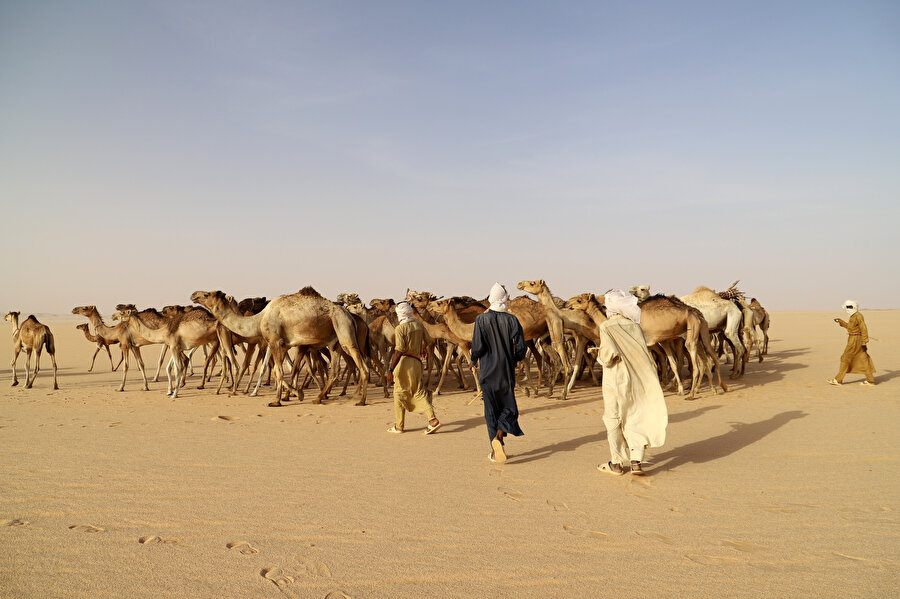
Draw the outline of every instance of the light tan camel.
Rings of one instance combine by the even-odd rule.
[[[152,328],[158,328],[165,325],[165,318],[160,312],[153,308],[146,309],[138,311],[134,304],[127,303],[116,305],[116,311],[111,315],[111,320],[124,322],[122,315],[131,311],[138,312],[141,319],[146,325]],[[158,359],[157,370],[153,379],[154,382],[158,382],[164,359],[169,349],[163,344]],[[145,339],[138,335],[133,337],[132,341],[132,345],[136,347],[142,347],[148,345],[152,345],[156,343]],[[193,371],[192,366],[189,361],[190,373],[193,376]]]
[[[767,332],[769,324],[768,314],[755,298],[748,302],[745,297],[741,296],[736,300],[741,304],[743,316],[742,327],[742,338],[746,349],[745,360],[748,360],[754,346],[756,345],[758,361],[763,362],[765,353],[764,349],[767,344],[768,336]],[[757,332],[758,327],[762,333],[763,340]]]
[[[768,340],[769,342],[768,330],[771,322],[769,314],[756,298],[751,298],[750,307],[758,317],[758,325],[763,335],[762,350],[762,355],[767,355],[768,351]]]
[[[113,365],[113,361],[111,356],[110,345],[118,345],[118,340],[114,340],[108,341],[101,336],[92,334],[89,329],[89,324],[83,323],[75,326],[82,331],[88,341],[96,344],[96,349],[93,355],[91,364],[89,368],[88,372],[92,372],[96,357],[101,350],[105,349],[108,355],[110,361],[111,371],[115,372],[124,359],[124,352],[120,357],[119,364]]]
[[[426,330],[430,341],[443,341],[446,345],[441,361],[441,373],[434,392],[440,396],[446,375],[454,355],[458,351],[456,366],[461,389],[469,389],[462,373],[460,359],[465,358],[473,378],[476,395],[481,393],[477,372],[471,362],[471,347],[472,341],[471,332],[474,327],[463,324],[460,314],[466,312],[470,306],[465,302],[453,297],[455,304],[451,315],[442,300],[427,292],[408,292],[409,302]],[[479,313],[484,311],[482,307],[478,306]],[[454,327],[448,320],[454,320]]]
[[[133,352],[143,379],[144,390],[149,390],[145,369],[139,346],[149,344],[143,337],[134,337],[125,323],[120,323],[113,327],[107,326],[103,321],[95,305],[79,306],[72,309],[72,313],[86,317],[94,327],[97,336],[103,338],[106,342],[119,344],[122,353],[124,365],[122,382],[118,391],[124,391],[129,366],[128,359],[129,353]]]
[[[227,328],[241,335],[250,336],[259,333],[265,340],[273,359],[273,366],[275,370],[276,400],[268,404],[273,407],[281,406],[281,393],[292,389],[284,374],[283,364],[288,348],[301,346],[309,349],[328,348],[332,356],[331,371],[328,382],[314,403],[321,403],[333,386],[339,373],[338,345],[348,353],[359,371],[359,387],[363,395],[357,405],[365,405],[369,372],[364,353],[368,350],[367,344],[361,345],[358,339],[360,333],[367,337],[368,330],[359,333],[356,322],[347,310],[324,298],[311,287],[306,287],[299,292],[274,299],[258,314],[247,317],[228,311],[219,312],[214,305],[207,306]],[[192,300],[199,303],[206,292],[194,292]]]
[[[700,310],[706,320],[711,332],[722,331],[732,346],[735,358],[731,378],[734,379],[743,376],[745,360],[744,358],[745,350],[741,337],[741,330],[742,310],[733,301],[721,298],[715,291],[704,286],[696,287],[694,292],[681,298],[684,303]]]
[[[167,379],[167,395],[177,399],[178,388],[184,384],[188,359],[184,351],[209,343],[214,344],[214,352],[218,350],[217,320],[209,313],[203,310],[191,310],[167,319],[163,317],[163,325],[153,329],[144,319],[141,313],[133,310],[126,310],[121,313],[125,323],[133,336],[137,335],[151,342],[165,344],[171,353],[171,359],[166,369]],[[174,380],[172,373],[174,365]]]
[[[561,399],[566,399],[568,391],[572,390],[576,380],[580,374],[585,354],[585,350],[588,340],[599,344],[599,334],[598,325],[583,311],[570,309],[558,298],[554,298],[544,279],[530,281],[520,281],[517,287],[521,290],[536,295],[541,306],[544,310],[548,325],[548,329],[552,331],[554,326],[562,326],[565,331],[569,331],[575,339],[576,343],[575,357],[571,377],[563,391]],[[561,347],[567,360],[568,355],[565,349],[565,343]],[[592,369],[591,374],[595,384],[597,382]],[[554,342],[554,347],[559,354],[560,349]]]
[[[14,355],[11,365],[13,372],[13,382],[11,386],[16,386],[19,382],[17,377],[16,364],[19,353],[23,348],[26,353],[25,367],[26,373],[26,381],[25,388],[32,388],[36,376],[40,369],[40,359],[42,350],[45,346],[51,358],[54,375],[54,390],[58,390],[57,373],[57,365],[55,355],[55,345],[52,333],[48,327],[38,322],[32,314],[20,325],[18,319],[21,312],[11,311],[5,316],[5,320],[13,324],[15,328],[13,333]],[[31,369],[31,361],[32,353],[35,353],[35,365],[32,373]]]

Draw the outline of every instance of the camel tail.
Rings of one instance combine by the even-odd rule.
[[[51,355],[55,355],[55,343],[53,335],[50,331],[46,331],[44,335],[44,339],[43,339],[47,352]]]

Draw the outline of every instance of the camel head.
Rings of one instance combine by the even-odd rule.
[[[352,303],[344,306],[346,310],[355,315],[365,318],[366,316],[366,309],[362,303]]]
[[[14,323],[18,320],[20,313],[21,312],[16,311],[11,311],[5,315],[5,320],[11,323],[16,324]]]
[[[97,312],[97,307],[92,305],[90,306],[79,306],[72,309],[72,314],[84,316],[89,318],[92,314]]]
[[[453,298],[449,298],[447,299],[437,300],[431,304],[432,309],[438,314],[442,316],[447,314],[450,310]]]
[[[372,299],[369,303],[369,307],[377,311],[381,314],[385,314],[389,312],[391,308],[395,303],[393,299]]]
[[[82,330],[86,332],[88,331],[88,325],[87,323],[84,323],[76,325],[76,329],[78,329]]]
[[[629,288],[629,293],[637,297],[638,301],[642,301],[650,297],[650,285],[644,286],[633,286]]]
[[[517,288],[520,290],[537,295],[543,290],[547,288],[546,282],[542,279],[530,281],[526,280],[521,281],[517,284]]]
[[[605,306],[603,305],[602,298],[590,293],[583,293],[569,299],[564,303],[564,307],[574,309],[578,309],[586,312],[593,306],[597,306],[605,317]]]
[[[237,303],[232,296],[226,295],[223,291],[216,290],[207,292],[201,291],[196,291],[191,294],[190,298],[192,302],[199,304],[210,310],[221,309],[227,306],[235,310],[239,309]]]

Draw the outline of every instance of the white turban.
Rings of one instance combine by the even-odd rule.
[[[489,294],[490,310],[500,312],[506,312],[508,307],[509,299],[509,295],[505,287],[498,282],[493,285]]]
[[[620,289],[615,289],[605,294],[605,305],[608,317],[619,313],[627,318],[640,325],[641,311],[638,305],[637,297]]]
[[[402,301],[396,305],[396,313],[398,317],[400,324],[414,320],[414,310],[410,304],[404,301]]]
[[[858,302],[851,300],[846,300],[843,305],[844,309],[847,313],[847,314],[851,316],[858,311]]]

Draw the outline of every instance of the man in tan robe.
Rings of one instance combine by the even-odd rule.
[[[388,383],[393,385],[395,416],[395,424],[387,431],[393,433],[404,433],[405,412],[424,412],[429,421],[424,434],[435,433],[441,425],[435,415],[432,404],[431,392],[426,389],[422,381],[423,368],[420,357],[423,353],[427,334],[421,323],[414,318],[414,309],[406,302],[400,302],[396,308],[399,324],[395,330],[395,349],[387,376]]]
[[[613,290],[606,294],[605,299],[608,320],[599,326],[600,344],[596,359],[603,367],[603,381],[602,386],[604,406],[603,420],[606,427],[611,457],[610,461],[597,467],[601,472],[618,475],[629,471],[628,464],[630,459],[630,473],[638,475],[644,474],[641,464],[646,447],[658,447],[663,445],[668,421],[667,410],[655,364],[651,358],[640,324],[640,309],[637,305],[637,298],[621,290]]]
[[[826,381],[833,385],[840,385],[847,373],[863,374],[867,378],[862,384],[867,386],[874,385],[874,374],[875,370],[873,362],[867,351],[867,344],[869,340],[867,328],[863,317],[858,311],[858,302],[848,299],[844,304],[845,311],[850,315],[849,323],[837,318],[833,320],[848,331],[848,342],[841,357],[839,372],[835,377]]]

